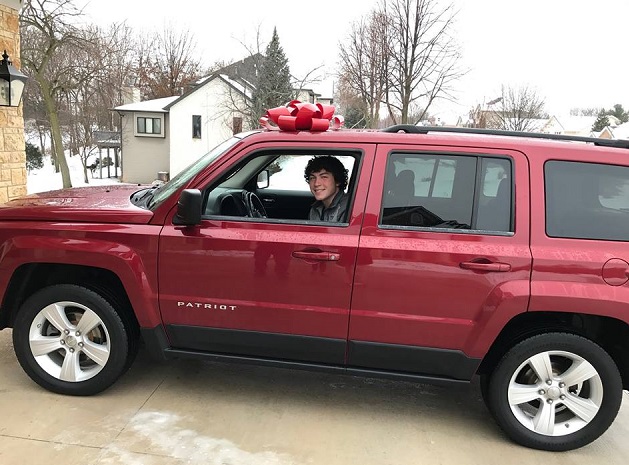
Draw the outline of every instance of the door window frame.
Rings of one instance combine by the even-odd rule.
[[[387,152],[384,177],[380,203],[380,210],[376,221],[378,229],[385,230],[394,230],[425,231],[441,233],[448,233],[501,236],[515,236],[516,199],[515,190],[515,161],[513,157],[507,154],[499,154],[480,152],[467,152],[432,150],[411,150],[405,149],[392,149]],[[387,182],[390,178],[390,170],[392,166],[391,158],[399,155],[406,156],[434,156],[438,161],[434,164],[432,180],[429,192],[431,194],[440,159],[451,157],[469,157],[476,158],[476,169],[474,182],[471,223],[470,228],[427,227],[411,225],[388,225],[382,223],[387,189]],[[511,231],[499,231],[479,229],[473,229],[478,219],[479,206],[483,188],[483,160],[496,159],[509,161],[510,171],[507,178],[511,181],[510,216],[509,223]],[[452,185],[453,193],[457,186]]]
[[[274,155],[274,159],[265,165],[267,166],[282,155],[295,155],[310,157],[322,155],[341,156],[352,156],[355,160],[351,171],[348,175],[348,185],[345,192],[350,196],[347,212],[347,217],[344,222],[312,221],[307,218],[302,220],[294,219],[270,218],[257,218],[219,215],[213,214],[201,216],[203,220],[212,220],[236,222],[245,222],[268,223],[285,225],[314,226],[323,226],[337,228],[346,228],[350,226],[351,219],[356,202],[356,194],[365,156],[364,150],[359,148],[345,148],[275,147],[265,147],[252,152],[235,164],[231,164],[201,189],[203,194],[203,209],[206,210],[206,204],[211,191],[217,188],[255,158],[265,156]],[[247,183],[245,189],[257,193],[265,188],[257,188],[256,179],[252,178]],[[306,185],[305,179],[301,172],[301,181]],[[313,196],[312,203],[316,202]]]

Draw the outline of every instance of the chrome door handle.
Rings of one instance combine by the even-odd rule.
[[[496,262],[479,262],[470,261],[466,262],[460,262],[460,268],[478,271],[495,272],[506,272],[511,271],[511,265],[506,263]]]
[[[292,252],[292,257],[306,260],[325,261],[338,261],[340,258],[340,254],[332,252],[319,252],[299,251]]]

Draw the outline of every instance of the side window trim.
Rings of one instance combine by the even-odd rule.
[[[478,218],[478,214],[481,198],[482,192],[483,176],[482,167],[483,161],[483,157],[477,157],[476,172],[472,210],[471,225],[472,227],[477,225]],[[473,231],[477,231],[477,229],[470,229]]]
[[[259,222],[267,224],[279,224],[301,226],[305,225],[344,228],[349,227],[352,209],[354,208],[358,178],[365,156],[361,149],[347,149],[310,148],[298,147],[300,148],[262,149],[251,153],[222,174],[219,178],[203,189],[204,195],[202,220],[245,222]],[[270,155],[274,155],[269,163],[264,165],[264,169],[283,155],[303,156],[305,158],[321,155],[352,156],[354,160],[349,176],[346,192],[350,197],[347,209],[346,218],[342,221],[337,222],[323,221],[314,221],[307,218],[300,219],[288,218],[255,218],[244,216],[223,215],[214,213],[210,214],[205,213],[207,209],[208,198],[211,192],[238,172],[248,163],[257,158]],[[264,189],[257,190],[255,180],[246,184],[250,190],[253,185],[253,191],[262,194]],[[301,181],[306,183],[301,172]],[[278,192],[271,188],[272,192]],[[314,203],[314,197],[311,202]]]
[[[453,152],[411,152],[394,150],[388,153],[387,168],[385,175],[380,211],[377,224],[379,229],[386,229],[416,231],[439,232],[497,236],[514,236],[515,203],[514,174],[515,166],[514,158],[507,155],[475,153],[474,154]],[[426,199],[430,199],[434,193],[437,174],[442,161],[449,158],[475,158],[475,168],[473,189],[471,193],[472,201],[470,219],[470,225],[466,228],[460,227],[461,222],[445,220],[443,225],[436,226],[427,226],[416,224],[387,224],[383,222],[384,213],[387,203],[386,197],[392,186],[386,184],[394,178],[389,171],[394,165],[393,159],[394,155],[418,156],[435,156],[435,162],[432,168],[432,175]],[[484,164],[489,160],[504,160],[508,165],[508,172],[504,178],[498,180],[498,185],[507,178],[509,183],[508,193],[509,197],[508,208],[508,218],[505,218],[508,230],[500,229],[478,229],[477,224],[485,182],[485,171]],[[457,181],[457,175],[455,171],[453,183]],[[456,184],[452,188],[454,194],[457,189]]]

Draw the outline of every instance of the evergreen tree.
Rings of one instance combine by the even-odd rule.
[[[360,129],[367,128],[369,124],[368,115],[365,110],[365,109],[358,106],[346,106],[343,111],[344,121],[345,127],[350,128]]]
[[[594,132],[598,132],[602,131],[605,127],[609,126],[609,120],[607,115],[607,111],[601,110],[598,115],[597,118],[592,127],[592,131]]]
[[[620,104],[615,104],[613,109],[607,112],[607,114],[611,115],[617,118],[622,123],[629,121],[629,114],[628,112],[624,110],[623,106]]]
[[[293,92],[291,84],[291,76],[288,61],[280,44],[276,28],[274,28],[273,35],[271,41],[267,46],[265,56],[262,61],[258,76],[257,86],[252,95],[252,106],[251,123],[254,128],[259,126],[258,120],[267,109],[283,105],[290,101],[293,97]]]
[[[38,147],[27,142],[26,143],[26,149],[25,147],[26,155],[26,168],[29,172],[35,169],[39,169],[44,166],[42,153]]]

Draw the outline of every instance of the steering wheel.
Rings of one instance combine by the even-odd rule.
[[[239,193],[231,192],[222,197],[220,201],[220,214],[226,216],[232,216],[243,217],[248,216],[248,210],[246,205],[243,200],[242,196]]]
[[[252,192],[246,191],[242,193],[242,198],[246,208],[247,212],[247,216],[253,218],[267,218],[267,213],[263,204],[258,196]]]

